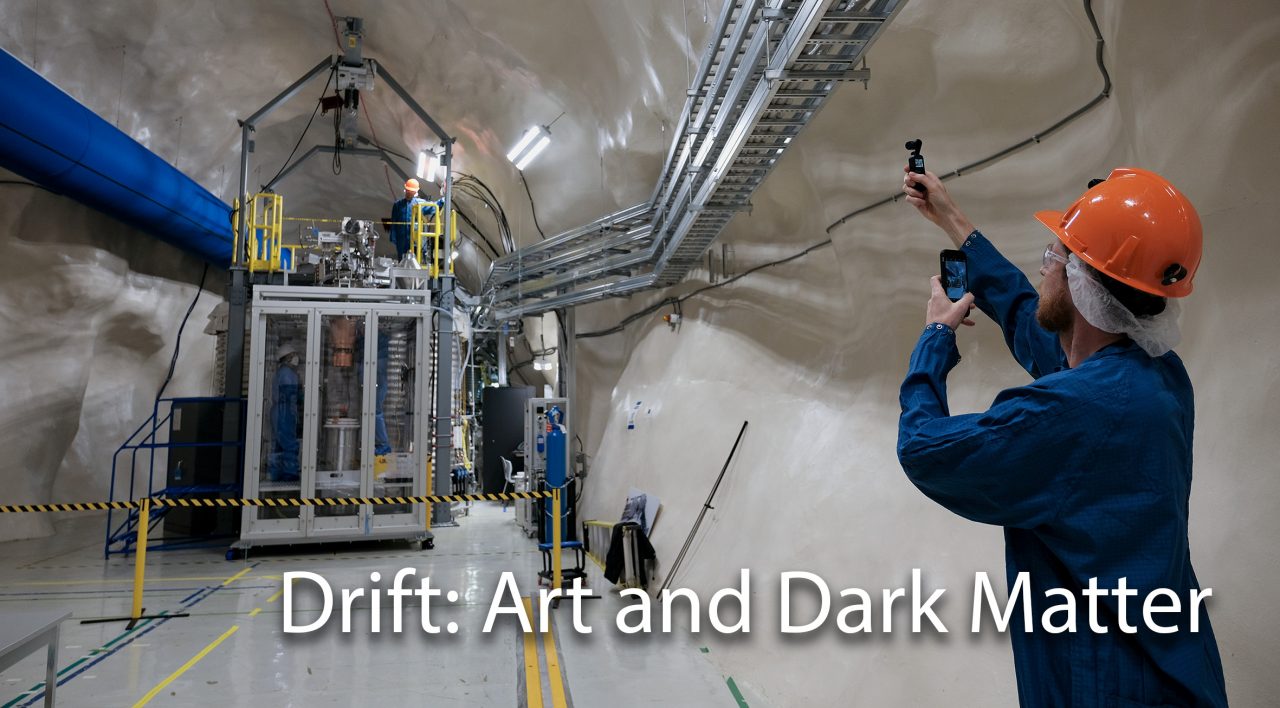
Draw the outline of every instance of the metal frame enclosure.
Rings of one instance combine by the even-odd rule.
[[[321,402],[324,318],[342,315],[363,317],[363,348],[357,352],[361,367],[358,497],[429,495],[426,472],[432,454],[432,432],[427,414],[434,405],[427,398],[431,367],[435,366],[430,349],[432,292],[425,290],[258,286],[250,307],[251,328],[250,375],[245,448],[244,497],[252,499],[273,491],[263,480],[264,425],[271,425],[264,414],[273,395],[267,380],[268,319],[289,315],[306,317],[306,340],[302,387],[302,431],[299,454],[299,497],[305,499],[324,497],[317,475],[317,461],[323,417]],[[393,494],[375,493],[374,441],[377,398],[379,321],[393,317],[413,320],[412,449],[407,454],[413,472],[407,489]],[[356,514],[332,516],[316,515],[317,506],[300,506],[297,518],[264,518],[261,513],[271,507],[243,507],[241,533],[235,548],[247,549],[253,546],[362,540],[432,541],[425,505],[413,504],[408,512],[392,510],[376,513],[370,505],[358,505]]]
[[[538,430],[537,419],[554,406],[559,406],[564,414],[564,427],[571,432],[573,417],[569,399],[561,397],[554,398],[531,398],[527,400],[524,419],[524,462],[529,491],[537,491],[545,480],[546,466],[545,452],[538,452],[537,447]],[[537,515],[543,504],[543,500],[517,499],[516,504],[516,516],[518,525],[530,537],[537,535],[538,523]],[[569,464],[572,459],[572,439],[567,437],[565,467],[566,473],[571,479],[573,471]]]

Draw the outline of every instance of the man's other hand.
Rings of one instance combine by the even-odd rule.
[[[906,201],[916,208],[920,214],[943,230],[958,249],[974,229],[973,225],[960,210],[941,181],[934,173],[927,171],[922,175],[911,172],[909,167],[904,167],[904,178],[902,191],[906,196]],[[927,195],[920,192],[916,185],[924,185],[928,190]]]

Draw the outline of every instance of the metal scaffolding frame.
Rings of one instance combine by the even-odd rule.
[[[432,445],[435,460],[434,493],[444,495],[451,492],[452,446],[452,365],[454,330],[453,312],[457,282],[450,271],[438,278],[436,310],[437,395]],[[228,297],[229,309],[224,391],[240,391],[244,360],[244,336],[249,288],[246,265],[249,223],[247,219],[238,219],[238,247],[233,250],[229,273]],[[442,164],[445,174],[442,191],[445,234],[453,233],[453,175],[452,154],[454,139],[422,107],[382,64],[370,58],[367,62],[372,74],[394,92],[440,142],[443,148]],[[325,58],[248,118],[240,122],[241,142],[238,204],[244,204],[248,197],[248,182],[252,137],[259,123],[278,107],[292,98],[309,82],[343,66],[346,59],[339,54]],[[224,423],[224,435],[238,437],[243,424],[239,411],[229,406]],[[346,148],[344,152],[380,157],[400,174],[400,168],[377,146],[372,150],[364,148]],[[235,481],[237,460],[228,453],[222,461],[222,482]],[[452,521],[449,505],[435,504],[432,523],[440,524]],[[448,237],[443,242],[442,263],[451,263],[453,244]],[[317,152],[330,151],[334,148],[318,147],[311,150],[289,166],[290,171]]]
[[[907,0],[726,0],[690,89],[658,182],[649,200],[496,259],[485,285],[483,298],[494,321],[507,320],[676,283],[702,262],[702,255],[737,213],[750,209],[750,199],[790,144],[816,114],[839,83],[870,79],[864,56]]]

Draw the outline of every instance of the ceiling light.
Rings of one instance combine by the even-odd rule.
[[[519,141],[507,155],[508,160],[514,163],[517,169],[523,171],[549,144],[551,140],[549,129],[544,126],[535,126],[528,129]]]
[[[416,176],[421,179],[434,183],[441,172],[441,157],[428,149],[424,149],[419,151],[417,163]]]

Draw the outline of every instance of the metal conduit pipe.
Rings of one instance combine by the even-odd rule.
[[[230,261],[232,248],[231,207],[164,160],[101,118],[5,50],[0,50],[0,116],[0,166],[223,268]]]

